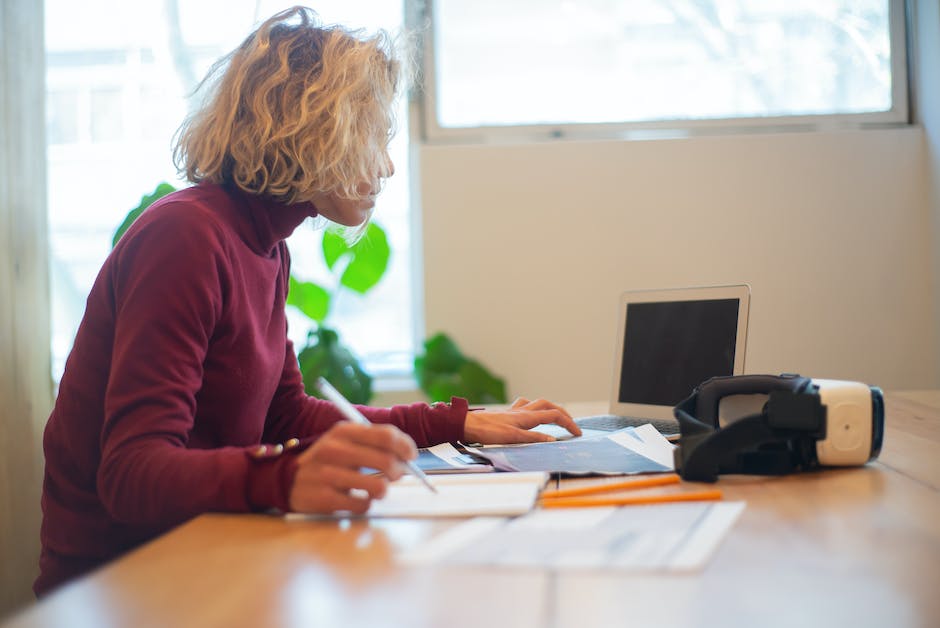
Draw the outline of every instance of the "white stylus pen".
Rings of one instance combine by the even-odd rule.
[[[335,404],[340,411],[346,418],[352,422],[364,425],[371,425],[371,422],[323,377],[319,377],[317,381],[317,389],[328,399]],[[426,474],[416,465],[414,461],[404,461],[405,464],[412,474],[422,481],[432,492],[437,493],[437,491],[430,482]]]

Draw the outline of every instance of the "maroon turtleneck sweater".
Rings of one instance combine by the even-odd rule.
[[[174,193],[156,202],[126,232],[103,265],[91,292],[44,436],[45,467],[40,575],[33,588],[39,596],[198,514],[210,511],[240,512],[288,508],[288,494],[296,468],[296,454],[342,417],[332,404],[305,395],[292,344],[286,339],[285,306],[290,260],[284,239],[306,218],[317,214],[311,204],[285,205],[220,186],[203,184]],[[461,439],[468,404],[457,398],[450,405],[421,403],[384,409],[360,408],[372,421],[396,424],[423,446]],[[257,457],[258,445],[282,443],[298,437],[303,444],[278,454]]]

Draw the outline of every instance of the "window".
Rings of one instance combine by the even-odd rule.
[[[187,98],[213,61],[237,46],[258,22],[295,3],[251,0],[154,0],[130,3],[120,0],[46,1],[48,189],[53,313],[53,375],[58,381],[83,312],[85,300],[98,271],[110,249],[113,233],[128,211],[163,180],[182,188],[172,163],[172,137],[187,112]],[[397,135],[390,151],[397,167],[377,205],[375,220],[387,231],[393,255],[383,281],[364,297],[349,292],[338,296],[330,324],[340,329],[344,340],[363,360],[373,375],[410,372],[415,340],[409,209],[408,122],[402,103]],[[403,22],[403,4],[384,0],[320,0],[315,7],[324,22],[397,32]],[[320,232],[303,225],[289,241],[297,277],[324,283],[325,269],[318,253]],[[290,332],[295,342],[304,341],[309,324],[301,315],[290,312]]]
[[[636,0],[513,0],[433,0],[428,6],[431,27],[425,44],[425,132],[430,140],[491,139],[525,132],[529,137],[592,133],[613,136],[637,129],[698,129],[734,125],[834,125],[908,122],[903,1],[897,0]]]

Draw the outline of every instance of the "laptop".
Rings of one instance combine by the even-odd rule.
[[[749,285],[734,285],[636,291],[625,292],[620,298],[609,409],[609,414],[576,418],[586,436],[649,423],[671,440],[678,439],[679,427],[673,413],[673,407],[689,396],[697,385],[714,376],[740,375],[744,372],[750,293]]]

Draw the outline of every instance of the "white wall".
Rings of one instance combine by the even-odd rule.
[[[753,287],[746,372],[797,371],[811,376],[860,380],[887,388],[935,387],[939,383],[931,257],[930,176],[923,128],[728,136],[656,141],[565,142],[512,146],[425,146],[420,150],[427,332],[448,331],[462,348],[508,380],[510,395],[543,396],[563,401],[608,397],[617,293],[626,289],[746,282]]]

